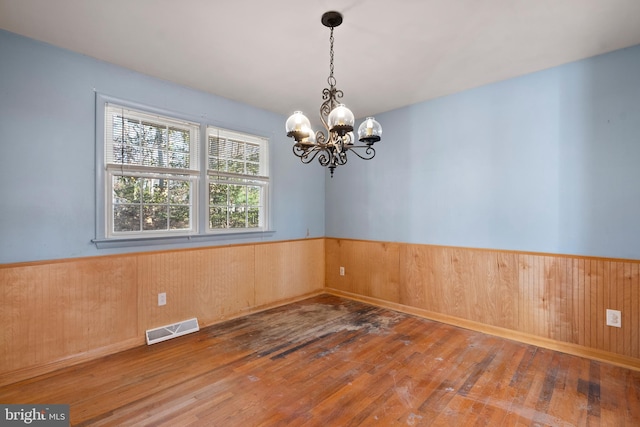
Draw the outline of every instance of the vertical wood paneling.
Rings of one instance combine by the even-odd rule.
[[[629,324],[629,328],[631,331],[630,337],[631,345],[631,354],[632,356],[640,359],[640,309],[637,307],[640,307],[640,264],[633,264],[631,267],[631,272],[630,297],[625,308],[627,315]]]
[[[586,288],[584,274],[584,259],[576,259],[573,263],[573,269],[572,276],[577,288],[576,310],[574,312],[574,321],[576,336],[576,341],[579,345],[584,346],[586,345],[586,338],[589,335],[590,325],[588,321],[586,321],[586,313],[589,312],[585,310],[589,303],[588,295],[589,295],[588,291]]]
[[[517,271],[514,260],[515,254],[444,247],[424,247],[420,249],[414,244],[412,249],[413,266],[402,263],[403,277],[413,281],[417,277],[423,277],[423,282],[427,289],[426,296],[427,300],[423,308],[432,311],[497,326],[507,323],[512,323],[518,310],[516,297],[517,293]],[[409,272],[416,265],[420,265],[415,261],[416,251],[420,251],[428,260],[426,271]]]
[[[321,290],[324,288],[324,276],[325,272],[324,261],[325,253],[324,240],[314,239],[315,240],[298,241],[285,244],[278,243],[257,245],[255,249],[255,270],[256,274],[255,305],[259,306]]]
[[[597,260],[587,259],[585,262],[585,269],[584,273],[585,277],[585,282],[588,286],[588,291],[590,294],[590,303],[584,311],[590,314],[588,319],[590,327],[590,332],[586,346],[594,348],[598,348],[599,324],[600,319],[598,317],[597,313],[599,306],[598,302],[599,286],[599,278],[597,268],[598,265]]]
[[[471,283],[471,276],[474,266],[467,264],[466,263],[464,250],[456,248],[440,248],[436,254],[435,282],[429,284],[433,288],[441,288],[443,297],[441,309],[444,314],[469,319],[468,309],[470,301],[475,299],[474,296],[478,288],[477,286],[468,286],[467,283]],[[465,295],[465,288],[469,292]]]
[[[608,334],[606,329],[604,326],[606,322],[606,311],[604,310],[606,307],[605,295],[606,281],[609,277],[605,273],[605,269],[608,265],[595,259],[595,263],[592,263],[592,267],[595,267],[595,273],[592,271],[592,279],[596,278],[596,284],[597,298],[593,313],[597,320],[595,327],[597,335],[596,348],[601,349],[606,349],[608,342]]]
[[[433,281],[429,267],[431,261],[429,247],[421,245],[411,245],[409,244],[400,246],[400,258],[404,267],[400,269],[400,303],[409,306],[424,309],[430,309],[429,303],[434,301],[427,296],[427,292],[430,288],[427,284]]]
[[[399,283],[389,282],[389,288],[399,287],[399,302],[404,305],[487,325],[496,326],[542,338],[640,359],[640,262],[594,258],[532,254],[519,252],[457,248],[412,244],[399,244],[400,264]],[[327,239],[327,287],[372,297],[370,276],[364,272],[377,268],[354,254],[357,250],[374,254],[383,243]],[[606,326],[606,312],[607,308],[621,310],[623,327],[619,328]],[[333,273],[339,264],[347,264],[359,275],[341,279]],[[397,302],[390,298],[376,297],[391,302]]]
[[[233,246],[200,250],[176,251],[138,255],[138,284],[140,292],[140,334],[148,329],[195,317],[204,325],[236,314],[255,306],[255,291],[254,287],[255,265],[254,246]],[[167,298],[167,306],[157,306],[157,294],[165,291]]]
[[[80,359],[93,357],[144,343],[144,330],[194,317],[203,325],[248,312],[260,305],[298,296],[324,287],[324,239],[310,239],[303,241],[219,247],[146,253],[0,266],[0,373],[0,384],[23,377],[30,372],[44,373],[51,366],[59,367]],[[160,307],[156,304],[159,292],[167,292],[167,305]]]
[[[517,300],[517,269],[515,265],[516,254],[476,250],[418,245],[390,245],[386,247],[377,242],[329,241],[327,243],[327,284],[332,288],[395,302],[410,306],[457,317],[479,321],[496,326],[514,322],[518,311]],[[397,259],[399,263],[398,286],[393,280],[388,283],[392,295],[386,298],[380,284],[385,278],[384,268],[392,268]],[[355,274],[342,278],[336,274],[339,264],[347,266],[347,274],[355,269]],[[369,255],[366,262],[362,262],[363,254]]]
[[[610,278],[608,282],[608,293],[609,291],[607,306],[606,308],[623,311],[624,302],[622,298],[625,284],[624,267],[624,263],[612,262],[609,265],[609,270]],[[624,350],[624,339],[621,328],[607,328],[609,332],[609,346],[615,353],[622,353]]]
[[[516,324],[519,316],[518,307],[518,272],[517,255],[514,253],[494,252],[496,268],[489,277],[489,283],[495,283],[495,292],[486,294],[485,298],[495,298],[497,302],[496,311],[494,314],[494,320],[491,324],[495,326],[501,326],[507,324]]]
[[[333,288],[362,295],[383,299],[392,302],[400,302],[399,275],[399,245],[395,243],[379,242],[369,242],[335,239],[331,239],[326,242],[326,280]],[[339,266],[345,267],[345,276],[339,276]]]
[[[546,274],[546,279],[549,283],[550,297],[548,310],[551,327],[551,334],[549,338],[564,342],[571,342],[572,332],[572,309],[573,305],[572,294],[572,288],[568,282],[568,272],[570,268],[571,259],[567,258],[546,256],[545,263],[547,267]]]
[[[135,337],[137,333],[136,263],[130,257],[105,257],[53,263],[0,268],[0,298],[2,305],[0,312],[0,343],[0,374],[29,366],[42,365],[65,357],[118,343]]]

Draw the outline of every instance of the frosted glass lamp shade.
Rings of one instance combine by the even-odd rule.
[[[300,142],[300,144],[308,145],[312,145],[316,144],[316,139],[315,132],[311,129],[309,129],[309,133],[308,137],[303,138]]]
[[[328,122],[329,128],[331,132],[336,132],[338,135],[343,136],[349,132],[353,131],[353,127],[355,119],[353,114],[344,104],[340,104],[331,111],[328,117]]]
[[[358,137],[359,141],[363,142],[370,145],[381,140],[382,128],[380,124],[372,117],[367,117],[359,127],[358,130]]]
[[[310,121],[301,111],[297,111],[288,118],[285,125],[288,138],[289,137],[293,137],[297,142],[301,142],[304,138],[308,138],[311,131]]]
[[[348,132],[344,137],[343,141],[345,146],[351,146],[354,144],[355,140],[355,136],[353,132]]]

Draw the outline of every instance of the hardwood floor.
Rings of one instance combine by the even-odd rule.
[[[357,425],[462,426],[640,426],[640,372],[630,370],[530,346],[327,295],[321,296],[213,326],[194,334],[147,347],[141,347],[0,388],[0,403],[70,403],[72,425],[113,426],[146,425],[188,426],[353,426]]]

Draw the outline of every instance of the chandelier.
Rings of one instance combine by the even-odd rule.
[[[320,106],[320,119],[328,134],[321,131],[314,132],[311,127],[309,119],[300,111],[296,111],[286,121],[286,128],[287,136],[294,138],[293,152],[303,163],[307,164],[318,158],[320,165],[330,168],[331,178],[336,167],[347,163],[347,153],[351,152],[363,160],[371,160],[375,155],[374,143],[380,141],[382,132],[381,125],[372,117],[367,117],[359,127],[357,133],[358,141],[363,144],[357,144],[354,134],[354,114],[343,104],[337,101],[343,97],[343,91],[336,89],[336,80],[334,76],[334,39],[333,34],[334,28],[339,26],[343,20],[342,16],[339,12],[329,11],[322,15],[321,23],[330,29],[330,72],[327,80],[329,87],[322,90],[324,102]]]

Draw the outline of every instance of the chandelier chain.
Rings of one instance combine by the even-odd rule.
[[[334,27],[330,27],[330,32],[330,74],[327,80],[328,84],[333,88],[336,84],[336,80],[334,76],[334,37],[333,35]]]

